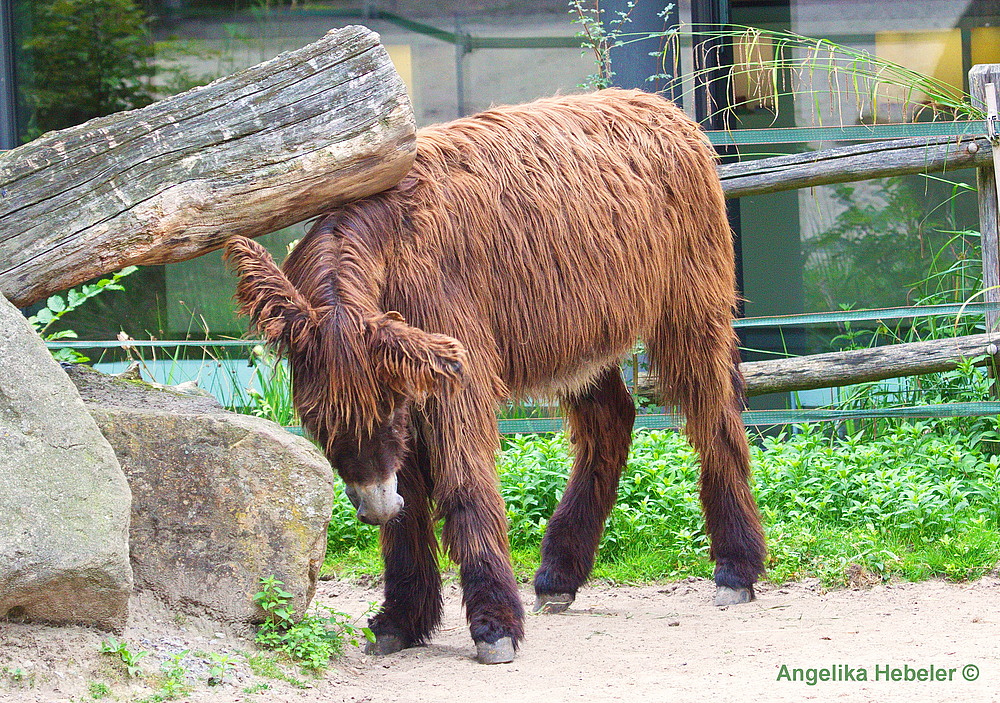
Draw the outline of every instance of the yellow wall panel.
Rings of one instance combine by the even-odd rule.
[[[407,45],[386,45],[385,48],[397,72],[401,77],[405,84],[411,100],[413,97],[413,82],[412,69],[411,46]]]
[[[971,29],[971,60],[973,65],[979,64],[1000,63],[1000,27],[977,27]]]

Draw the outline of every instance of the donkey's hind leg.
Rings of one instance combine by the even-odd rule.
[[[415,446],[398,473],[398,490],[404,501],[404,507],[398,517],[385,524],[381,529],[380,537],[385,566],[385,600],[380,612],[371,619],[369,625],[376,638],[365,650],[371,654],[388,654],[425,642],[439,623],[442,609],[440,576],[437,561],[437,541],[435,536],[429,499],[432,489],[426,455],[417,439],[412,439]]]
[[[536,595],[535,612],[563,612],[572,602],[578,590],[590,575],[606,519],[615,502],[620,475],[626,463],[636,410],[616,365],[604,370],[591,388],[565,400],[575,458],[572,472],[566,491],[548,525],[541,547],[541,563],[534,580]]]
[[[763,572],[766,547],[758,510],[749,483],[750,476],[749,449],[741,414],[744,404],[743,384],[735,335],[725,319],[713,325],[709,322],[664,334],[664,329],[650,341],[649,348],[654,369],[659,373],[661,393],[667,401],[679,403],[686,418],[686,435],[701,457],[701,499],[710,541],[710,556],[716,563],[714,578],[717,586],[716,605],[743,603],[754,599],[754,583]]]

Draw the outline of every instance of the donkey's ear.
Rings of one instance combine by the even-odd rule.
[[[225,258],[239,276],[236,294],[239,314],[249,317],[253,325],[267,341],[285,349],[297,347],[315,330],[318,317],[316,311],[280,270],[267,250],[259,244],[248,238],[238,236],[230,239],[225,246]]]
[[[396,391],[410,398],[416,398],[442,394],[460,386],[464,379],[467,350],[459,341],[446,335],[429,333],[405,323],[399,313],[389,312],[369,321],[370,342],[369,347],[377,375]]]

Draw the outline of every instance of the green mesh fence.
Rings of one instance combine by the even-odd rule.
[[[850,410],[828,409],[752,410],[742,413],[746,426],[761,426],[883,418],[904,418],[909,419],[986,416],[1000,415],[1000,402],[963,402],[955,403]],[[1000,303],[972,303],[964,305],[957,304],[885,308],[764,317],[742,318],[733,322],[735,328],[802,325],[856,321],[893,320],[934,316],[983,316],[987,311],[1000,310]],[[126,342],[115,340],[93,341],[71,340],[46,343],[49,348],[102,349],[118,349],[128,346],[138,348],[248,348],[265,343],[261,339],[227,340],[130,340]],[[561,432],[565,421],[560,417],[548,418],[505,418],[498,421],[502,435]],[[657,429],[678,428],[683,421],[679,414],[640,414],[635,421],[635,428]]]

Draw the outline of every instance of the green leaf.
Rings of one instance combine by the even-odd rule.
[[[69,309],[75,309],[79,305],[86,300],[86,296],[76,289],[72,289],[67,292],[68,304]]]
[[[44,325],[52,322],[55,318],[55,316],[49,308],[42,308],[31,318],[28,320],[33,324],[39,324]]]
[[[64,300],[61,296],[55,295],[48,298],[46,305],[47,308],[56,313],[62,312],[66,310],[66,304]]]

